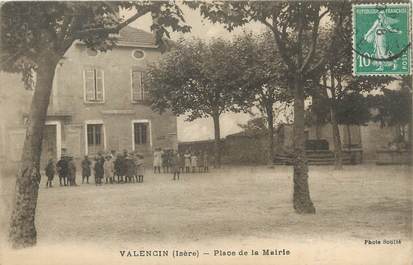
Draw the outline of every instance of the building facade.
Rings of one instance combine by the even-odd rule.
[[[137,151],[149,158],[156,147],[165,148],[177,148],[177,127],[176,116],[167,112],[161,115],[152,111],[150,107],[149,91],[145,87],[143,81],[144,75],[148,65],[156,62],[161,55],[160,50],[156,44],[153,34],[130,27],[126,27],[119,32],[117,47],[107,52],[97,52],[87,48],[84,44],[79,42],[72,45],[56,69],[51,99],[49,105],[42,152],[42,164],[49,158],[59,158],[63,153],[67,153],[79,159],[85,155],[94,155],[99,152],[120,151]],[[25,134],[25,118],[28,114],[32,91],[25,91],[18,75],[2,74],[2,83],[6,86],[2,100],[10,107],[1,111],[5,117],[1,125],[2,157],[6,160],[14,162],[19,160]]]

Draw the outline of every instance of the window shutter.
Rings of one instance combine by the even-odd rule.
[[[145,86],[145,79],[146,77],[144,73],[141,73],[142,77],[141,80],[141,84],[143,92],[143,100],[149,100],[150,98],[150,93],[149,89]]]
[[[103,74],[104,76],[103,70],[99,69],[96,69],[96,100],[99,101],[103,101],[104,97],[103,78]]]
[[[95,100],[94,85],[94,69],[85,69],[84,72],[84,84],[86,96],[86,101],[91,101]]]
[[[142,79],[141,72],[136,71],[132,71],[132,101],[136,101],[143,100],[142,95]]]

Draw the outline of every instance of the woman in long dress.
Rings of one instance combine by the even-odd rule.
[[[388,33],[396,33],[400,34],[402,31],[394,29],[390,26],[398,22],[398,20],[386,16],[384,10],[378,11],[378,18],[372,26],[364,36],[364,40],[369,43],[373,43],[375,51],[375,58],[380,60],[374,60],[372,64],[378,66],[377,70],[382,71],[384,70],[384,66],[393,66],[393,70],[396,70],[397,66],[395,61],[383,61],[393,55],[388,47],[387,38]]]

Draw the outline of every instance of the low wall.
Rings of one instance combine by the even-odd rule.
[[[405,164],[412,164],[412,154],[410,151],[406,150],[377,150],[376,153],[377,157],[376,164],[378,165]]]

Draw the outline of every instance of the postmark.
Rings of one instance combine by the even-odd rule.
[[[393,3],[389,4],[357,4],[353,5],[353,74],[357,76],[380,75],[407,75],[411,73],[411,29],[410,25],[411,19],[410,8],[410,4],[398,4]]]

